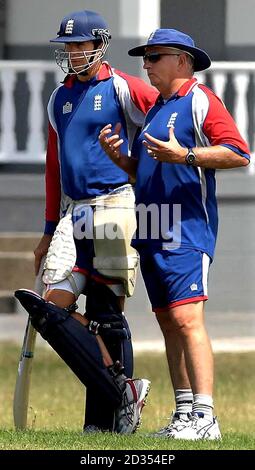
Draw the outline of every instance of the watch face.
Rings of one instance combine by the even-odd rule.
[[[195,154],[194,153],[190,151],[187,155],[186,158],[186,162],[188,165],[192,165],[195,162],[196,158]]]

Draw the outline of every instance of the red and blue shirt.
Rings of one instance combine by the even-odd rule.
[[[99,132],[106,124],[110,123],[114,125],[119,121],[122,125],[121,136],[124,141],[122,149],[125,153],[129,153],[135,137],[143,124],[145,115],[155,102],[158,92],[140,79],[132,76],[110,67],[108,63],[104,62],[97,76],[86,82],[79,81],[76,76],[68,76],[64,83],[53,92],[48,105],[49,127],[49,133],[46,164],[46,224],[45,233],[53,233],[60,216],[61,208],[69,198],[76,200],[88,199],[108,193],[113,189],[126,183],[128,179],[127,174],[115,165],[103,151],[98,140]]]
[[[241,136],[231,116],[220,99],[207,87],[198,83],[194,77],[188,81],[166,102],[159,98],[153,108],[148,112],[143,129],[134,146],[134,153],[139,159],[136,184],[136,202],[138,209],[142,204],[147,208],[152,208],[147,217],[147,242],[163,245],[167,249],[167,244],[172,243],[184,247],[198,249],[206,253],[212,258],[214,253],[218,222],[216,195],[215,170],[156,161],[148,156],[147,150],[141,142],[145,139],[144,131],[156,138],[165,141],[169,141],[169,127],[174,127],[175,136],[181,146],[189,148],[221,145],[229,148],[245,158],[250,159],[247,145]],[[138,227],[136,238],[133,242],[134,247],[146,240],[141,235],[145,222],[141,226],[138,211]],[[174,207],[181,209],[181,218],[176,222],[179,226],[179,230],[174,227]],[[158,230],[159,236],[153,237],[149,227],[158,224],[163,230]],[[181,234],[181,239],[176,241],[172,239],[173,233]],[[158,207],[158,213],[155,218],[155,207]],[[150,213],[154,220],[148,221]],[[168,210],[166,215],[166,206]]]

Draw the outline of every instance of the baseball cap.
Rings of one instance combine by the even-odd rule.
[[[187,52],[193,56],[194,60],[194,71],[201,71],[207,69],[211,64],[211,60],[207,53],[203,50],[195,46],[194,40],[186,34],[180,31],[173,29],[156,29],[149,37],[147,43],[136,47],[129,50],[128,53],[131,56],[143,56],[145,53],[146,47],[159,45],[177,48]]]
[[[91,41],[97,39],[101,39],[101,35],[102,31],[108,34],[110,39],[110,34],[106,23],[104,19],[97,13],[93,11],[85,10],[83,11],[79,11],[73,12],[64,17],[62,21],[56,38],[50,40],[50,42],[68,43],[69,42],[80,42]]]

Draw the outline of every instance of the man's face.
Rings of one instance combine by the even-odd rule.
[[[78,73],[83,71],[86,66],[93,62],[97,54],[95,51],[95,47],[93,41],[88,41],[84,42],[71,42],[65,44],[65,52],[69,53],[69,63],[70,67],[74,72]],[[89,70],[89,68],[86,69]]]
[[[107,47],[102,48],[101,43],[97,44],[100,47],[95,46],[94,41],[88,41],[84,42],[71,42],[65,44],[65,49],[59,49],[55,50],[55,57],[57,65],[62,69],[64,73],[69,74],[76,74],[79,80],[86,81],[90,79],[95,76],[99,69],[101,65],[101,60]]]
[[[144,68],[147,72],[149,78],[151,82],[151,84],[157,87],[163,84],[169,83],[173,80],[178,77],[180,57],[183,53],[176,50],[172,48],[161,46],[147,47],[144,57]]]

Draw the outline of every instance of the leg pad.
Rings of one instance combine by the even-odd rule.
[[[15,295],[27,311],[31,317],[31,322],[33,326],[67,364],[84,385],[100,391],[115,408],[120,404],[122,397],[122,390],[104,365],[101,352],[95,336],[89,333],[88,328],[83,325],[71,316],[69,311],[46,301],[38,295],[31,291],[23,289],[19,289]]]

